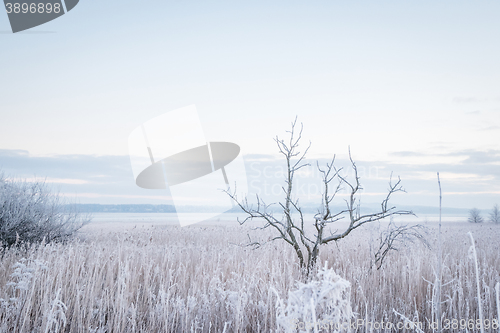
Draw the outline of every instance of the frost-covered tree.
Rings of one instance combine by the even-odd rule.
[[[66,239],[72,235],[84,225],[90,221],[90,216],[86,215],[82,215],[75,211],[69,211],[67,207],[61,201],[57,193],[51,193],[45,183],[40,181],[30,182],[19,180],[8,179],[0,172],[0,246],[7,247],[17,244],[39,242],[43,240],[48,242]]]
[[[489,218],[490,216],[490,222],[492,222],[498,224],[500,223],[500,210],[498,204],[496,204],[493,208],[491,212],[490,213]]]
[[[280,216],[278,217],[269,209],[271,205],[266,204],[257,194],[256,207],[248,203],[247,198],[238,199],[235,192],[228,194],[246,214],[246,218],[239,221],[241,225],[250,220],[257,219],[263,220],[264,224],[261,229],[273,229],[276,235],[272,240],[281,240],[293,247],[305,276],[307,278],[316,264],[321,246],[331,242],[338,241],[346,237],[354,230],[365,224],[387,218],[396,215],[413,215],[412,211],[398,210],[389,204],[389,200],[394,193],[403,191],[400,178],[394,183],[390,179],[388,191],[377,212],[365,215],[361,214],[358,196],[362,188],[356,164],[352,159],[349,151],[350,164],[355,178],[351,180],[341,175],[341,169],[335,167],[335,157],[324,167],[317,166],[322,178],[322,199],[313,221],[306,222],[299,204],[299,199],[293,196],[294,177],[297,171],[308,165],[304,160],[310,145],[302,154],[299,150],[299,144],[302,133],[302,123],[298,135],[296,131],[296,119],[292,123],[287,142],[276,136],[275,140],[280,153],[284,156],[287,167],[285,178],[286,187],[282,187],[285,199],[279,203]],[[345,209],[336,212],[332,211],[330,204],[342,187],[346,187],[349,193]],[[336,222],[344,218],[348,220],[348,226],[342,231],[333,228]],[[263,243],[251,241],[251,245],[259,247]],[[332,184],[335,180],[337,184],[332,188]]]
[[[474,208],[469,211],[469,213],[468,222],[473,223],[482,223],[484,220],[479,209],[475,208]]]

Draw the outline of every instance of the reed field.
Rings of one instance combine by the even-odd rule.
[[[282,241],[270,242],[257,249],[239,245],[248,243],[248,233],[266,239],[271,235],[242,226],[195,226],[128,225],[107,229],[93,223],[81,229],[77,238],[65,243],[55,243],[4,249],[0,254],[0,332],[83,332],[88,333],[123,332],[280,332],[284,329],[277,325],[277,300],[287,300],[290,291],[296,290],[301,276],[293,249]],[[384,224],[375,223],[355,231],[344,240],[322,247],[318,266],[332,268],[336,274],[350,283],[349,299],[355,325],[347,330],[354,332],[434,332],[431,324],[435,321],[434,286],[436,261],[437,224],[428,222],[429,232],[426,237],[431,245],[430,249],[417,242],[406,244],[388,256],[381,269],[370,268],[379,230]],[[485,332],[497,332],[498,306],[494,286],[500,281],[499,226],[489,223],[475,225],[464,222],[447,223],[443,227],[442,239],[443,257],[442,317],[446,332],[480,332],[478,302],[482,303],[483,327]],[[478,261],[481,300],[477,298],[476,272],[470,253],[471,242],[467,231],[474,235]],[[318,332],[332,332],[336,328],[319,327]],[[410,326],[408,320],[423,326]],[[397,323],[407,324],[398,329]]]

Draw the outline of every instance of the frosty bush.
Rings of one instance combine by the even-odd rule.
[[[298,282],[298,288],[294,291],[289,291],[287,305],[285,306],[283,301],[278,295],[277,307],[277,323],[279,328],[283,329],[286,333],[297,332],[314,332],[325,331],[336,332],[347,331],[353,315],[350,302],[350,283],[335,273],[333,269],[328,269],[325,262],[325,267],[319,270],[317,274],[318,279],[305,283]]]
[[[468,223],[482,223],[484,220],[479,209],[475,208],[474,208],[469,211]]]
[[[8,247],[17,244],[39,242],[44,239],[47,242],[66,239],[72,235],[84,225],[90,221],[90,216],[84,216],[76,212],[67,211],[67,210],[57,195],[50,192],[44,182],[30,182],[17,180],[7,179],[0,172],[0,244],[4,247]]]
[[[498,224],[500,224],[500,210],[498,205],[496,204],[493,208],[490,214],[489,215],[490,219],[489,217],[490,222]]]

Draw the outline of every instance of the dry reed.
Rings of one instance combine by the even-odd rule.
[[[283,298],[295,287],[300,275],[296,258],[286,245],[275,241],[255,250],[234,245],[247,240],[247,230],[240,227],[145,227],[109,232],[89,225],[81,238],[65,244],[32,245],[25,249],[8,249],[0,253],[0,332],[224,332],[276,332],[276,297],[272,288]],[[416,243],[390,255],[381,270],[371,270],[370,244],[377,230],[374,226],[359,231],[338,244],[327,245],[321,252],[319,266],[327,261],[337,274],[351,283],[351,306],[356,318],[364,320],[365,324],[353,331],[362,332],[391,332],[368,325],[369,322],[397,323],[403,321],[398,313],[413,321],[423,322],[425,332],[431,332],[433,289],[427,281],[432,281],[436,253]],[[444,301],[442,307],[443,327],[455,320],[477,320],[480,301],[485,320],[497,319],[498,302],[495,298],[495,284],[500,281],[499,230],[495,225],[449,224],[443,231],[443,282],[442,293]],[[477,299],[475,268],[468,256],[467,232],[471,229],[476,239],[481,299]],[[412,328],[392,331],[413,332]],[[476,327],[468,332],[480,332]],[[490,327],[486,332],[498,331]]]

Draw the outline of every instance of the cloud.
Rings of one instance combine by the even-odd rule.
[[[443,195],[477,195],[492,194],[496,195],[500,194],[500,191],[486,191],[476,192],[472,192],[468,191],[470,192],[444,192]]]
[[[18,156],[28,156],[29,154],[29,152],[25,150],[16,150],[0,149],[0,158],[3,156],[7,157]]]
[[[259,161],[262,160],[275,160],[276,158],[276,156],[268,154],[248,154],[244,156],[245,160]]]
[[[44,177],[56,179],[81,179],[90,181],[94,178],[106,178],[109,180],[125,177],[131,178],[132,173],[128,156],[107,156],[85,155],[68,155],[46,156],[31,156],[27,151],[21,150],[5,150],[0,150],[0,170],[4,171],[8,176],[28,178],[35,177]]]
[[[453,100],[454,103],[462,104],[466,104],[477,103],[481,101],[478,98],[474,97],[457,97],[453,98]]]
[[[463,160],[463,164],[468,165],[472,164],[478,166],[478,165],[493,164],[500,162],[500,150],[476,151],[478,150],[462,150],[464,151],[451,152],[446,155],[451,156],[463,156],[467,157]]]
[[[500,128],[500,126],[489,126],[487,127],[485,127],[483,128],[477,130],[481,132],[484,131],[490,131],[499,130]]]
[[[475,111],[465,112],[465,114],[470,115],[480,115],[481,113],[481,111],[477,110]]]
[[[0,172],[3,172],[5,177],[30,181],[43,181],[57,192],[62,193],[66,196],[81,199],[85,202],[120,203],[121,199],[131,199],[122,203],[133,203],[142,198],[144,203],[148,203],[148,196],[153,197],[157,196],[160,203],[166,203],[161,201],[161,196],[168,196],[168,193],[148,192],[136,186],[130,164],[129,156],[68,155],[46,156],[31,156],[27,151],[17,150],[0,150]],[[102,198],[97,200],[94,198]]]
[[[461,150],[444,153],[429,153],[406,151],[393,152],[388,155],[395,157],[420,157],[422,161],[429,161],[436,160],[439,158],[448,157],[459,158],[460,162],[445,164],[451,167],[460,167],[460,165],[467,167],[470,165],[478,166],[493,165],[500,163],[500,150],[491,149],[486,151],[474,150]],[[444,166],[440,163],[427,162],[422,164],[418,164],[418,168],[426,168],[429,166]],[[400,163],[395,163],[395,165],[400,165]]]
[[[457,207],[480,206],[484,202],[487,206],[497,200],[500,189],[500,150],[460,150],[437,154],[408,151],[399,151],[391,153],[392,161],[371,161],[355,160],[362,185],[365,190],[362,196],[366,197],[365,203],[377,203],[384,195],[392,172],[393,180],[401,176],[402,184],[409,194],[399,194],[394,198],[401,203],[415,205],[433,204],[437,189],[437,180],[436,171],[441,173],[443,192],[453,194],[453,200],[446,205]],[[0,172],[4,171],[6,176],[13,176],[30,180],[43,179],[66,197],[75,199],[82,203],[122,204],[172,204],[168,190],[146,190],[138,187],[135,183],[128,156],[65,155],[45,157],[31,156],[28,152],[20,150],[0,150]],[[244,156],[251,196],[260,191],[260,195],[271,194],[265,199],[269,202],[276,202],[276,196],[281,195],[286,169],[283,159],[277,156],[256,154]],[[317,169],[315,160],[306,160],[311,165],[295,175],[302,204],[317,204],[322,188],[312,183],[320,184],[321,175]],[[335,162],[336,167],[343,167],[342,173],[352,181],[354,176],[349,159],[338,157]],[[328,157],[317,160],[322,167],[331,161]],[[406,158],[418,158],[418,163],[408,163]],[[450,161],[442,157],[457,157]],[[344,199],[342,191],[338,197]]]
[[[401,151],[397,152],[393,152],[389,154],[396,157],[418,157],[425,156],[424,154],[419,152],[405,151]]]
[[[88,181],[81,179],[72,179],[64,178],[66,179],[56,178],[49,178],[51,177],[45,178],[37,177],[34,177],[30,178],[25,178],[24,180],[28,182],[43,182],[47,183],[66,184],[74,184],[76,185],[89,183]]]

